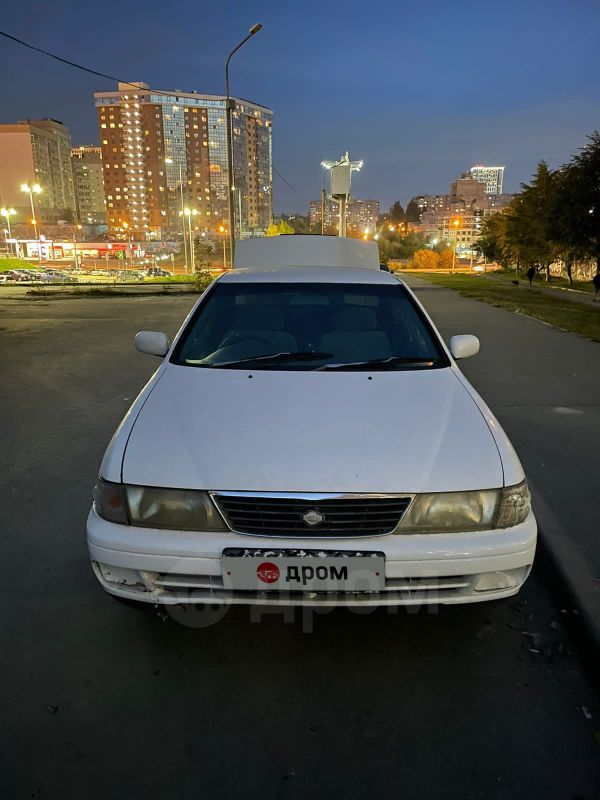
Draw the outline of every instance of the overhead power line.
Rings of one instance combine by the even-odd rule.
[[[299,191],[299,190],[286,180],[276,168],[273,164],[272,166],[273,170],[276,174],[288,187],[297,192]]]
[[[62,57],[24,41],[4,31],[0,31],[0,35],[18,44],[55,60],[66,65],[93,75],[119,83],[131,86],[132,88],[139,89],[137,85],[108,74],[94,70],[78,63]],[[300,191],[290,183],[273,165],[273,170],[280,179],[285,184],[294,191]]]
[[[72,67],[96,76],[104,78],[119,83],[123,83],[139,90],[139,86],[104,73],[100,72],[59,56],[22,40],[4,31],[0,31],[0,35],[25,47],[46,56]]]

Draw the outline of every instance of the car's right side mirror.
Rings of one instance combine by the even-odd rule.
[[[468,334],[451,336],[450,345],[450,351],[452,355],[456,360],[470,357],[477,354],[480,348],[480,343],[478,337]]]
[[[163,357],[167,354],[170,346],[169,340],[166,334],[162,332],[150,331],[140,331],[135,336],[134,341],[134,345],[137,350],[142,353]]]

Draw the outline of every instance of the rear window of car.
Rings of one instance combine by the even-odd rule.
[[[218,283],[210,290],[184,330],[171,357],[172,363],[196,367],[242,368],[312,370],[322,368],[351,369],[370,368],[370,364],[377,364],[383,368],[436,368],[449,363],[435,332],[402,284],[280,283]]]

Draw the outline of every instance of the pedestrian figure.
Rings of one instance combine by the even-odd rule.
[[[532,286],[533,280],[536,274],[536,270],[534,266],[531,266],[527,271],[527,279],[528,277],[530,287]]]
[[[594,302],[597,302],[600,296],[600,272],[597,272],[594,276],[592,280],[594,287]]]

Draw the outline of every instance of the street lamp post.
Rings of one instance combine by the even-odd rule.
[[[8,239],[12,239],[11,229],[10,222],[10,216],[16,215],[16,210],[13,208],[0,208],[0,213],[6,220],[8,231]],[[12,244],[11,246],[11,253],[12,251]]]
[[[193,238],[192,227],[192,216],[196,216],[198,213],[196,209],[191,209],[186,207],[184,210],[184,214],[188,220],[189,235],[190,243],[190,254],[191,270],[193,274],[195,271],[195,250]],[[187,266],[186,271],[187,273]]]
[[[185,272],[188,273],[188,255],[186,237],[184,207],[183,176],[182,178],[182,166],[180,162],[179,167],[179,178],[180,192],[181,210],[179,215],[182,219],[182,232],[184,251]],[[165,158],[165,164],[171,165],[175,162],[170,158]]]
[[[34,237],[37,241],[38,258],[41,262],[41,247],[38,235],[37,222],[35,214],[33,195],[42,193],[42,189],[39,184],[36,183],[31,186],[25,183],[21,185],[21,191],[28,193],[30,198],[32,217],[32,222],[34,229]]]
[[[253,36],[261,30],[263,24],[257,23],[251,27],[248,34],[230,53],[226,61],[225,70],[226,92],[226,129],[227,151],[228,175],[228,205],[231,267],[233,265],[233,261],[235,245],[235,217],[233,191],[234,184],[233,173],[233,153],[232,130],[232,111],[230,95],[229,76],[229,63],[234,54]]]
[[[453,220],[453,224],[455,228],[454,243],[453,251],[452,268],[452,272],[455,272],[456,253],[457,244],[458,228],[460,225],[460,221],[457,219]]]
[[[73,242],[75,265],[76,268],[79,268],[79,258],[77,249],[76,230],[81,230],[83,226],[79,224],[75,225],[74,223],[72,230]]]
[[[226,269],[226,229],[222,224],[219,228],[219,232],[223,235],[223,268]]]

